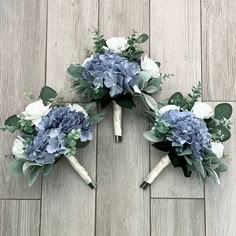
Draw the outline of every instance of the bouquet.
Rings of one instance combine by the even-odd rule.
[[[22,113],[18,115],[13,115],[6,120],[2,130],[10,131],[12,133],[19,130],[19,133],[14,142],[12,152],[15,160],[8,166],[9,171],[14,175],[23,176],[29,176],[29,186],[33,185],[39,175],[48,175],[51,171],[56,163],[64,157],[66,158],[75,170],[91,188],[95,188],[96,186],[86,171],[75,158],[76,150],[86,146],[93,138],[92,134],[94,125],[102,119],[103,114],[94,115],[93,111],[96,107],[95,103],[88,104],[84,108],[77,104],[72,104],[64,105],[55,90],[45,86],[41,91],[39,99],[37,101],[30,103]]]
[[[89,52],[90,55],[82,64],[70,65],[67,72],[73,77],[74,81],[72,87],[78,94],[79,96],[88,97],[94,101],[100,103],[102,108],[106,107],[111,101],[113,105],[113,113],[114,135],[116,142],[120,142],[122,135],[122,107],[131,109],[135,104],[133,99],[135,96],[140,97],[147,106],[153,109],[156,109],[156,102],[150,95],[160,90],[162,79],[173,75],[168,74],[161,74],[159,71],[160,63],[154,61],[146,56],[143,56],[144,52],[140,45],[148,39],[148,35],[144,34],[137,36],[135,31],[131,36],[126,38],[122,37],[115,37],[105,40],[98,30],[95,30],[95,35],[94,40],[95,44],[93,53]]]
[[[194,171],[198,172],[202,179],[209,177],[213,178],[219,185],[220,183],[219,176],[220,172],[224,172],[228,169],[225,163],[224,147],[223,143],[231,137],[230,128],[231,123],[229,120],[232,113],[232,106],[227,103],[218,104],[213,111],[211,106],[205,103],[198,101],[201,95],[201,85],[199,84],[197,88],[193,87],[193,94],[189,94],[186,99],[180,92],[173,94],[166,104],[161,106],[153,112],[149,111],[147,114],[153,122],[151,130],[144,133],[144,137],[153,143],[153,147],[158,149],[167,153],[152,170],[144,180],[140,187],[145,188],[152,183],[165,167],[172,163],[174,167],[181,167],[185,176],[186,177],[190,177],[192,172]]]

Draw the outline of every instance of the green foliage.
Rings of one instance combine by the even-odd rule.
[[[39,176],[42,171],[43,167],[41,166],[34,166],[30,172],[29,177],[28,184],[30,188],[35,182]]]
[[[148,95],[144,93],[142,93],[142,95],[144,99],[144,101],[149,108],[154,111],[157,109],[157,104],[154,98],[149,95]]]
[[[4,125],[9,126],[17,127],[18,125],[19,120],[20,122],[20,118],[16,115],[12,115],[14,116],[11,116],[8,118],[7,119],[4,124]]]
[[[114,101],[119,105],[124,108],[126,108],[130,109],[134,107],[135,107],[135,103],[134,102],[131,94],[126,94],[124,95],[118,96],[114,98]]]
[[[104,119],[105,113],[100,113],[98,114],[93,116],[88,119],[89,123],[93,126],[94,126],[100,122]]]
[[[93,115],[94,113],[95,111],[96,113],[97,108],[97,104],[94,102],[93,102],[86,104],[85,107],[84,107],[89,116]]]
[[[211,132],[212,138],[213,140],[223,142],[228,141],[226,140],[230,139],[231,135],[230,131],[225,127],[223,126],[216,126],[210,129],[209,130],[210,134]]]
[[[75,65],[71,64],[68,68],[67,70],[68,74],[72,76],[74,78],[81,78],[83,73],[84,69],[81,65],[77,64]]]
[[[14,175],[18,176],[22,176],[24,175],[23,170],[23,166],[26,161],[27,160],[21,159],[16,159],[8,165],[8,169],[11,174]]]
[[[40,97],[43,100],[44,104],[45,105],[46,105],[54,99],[56,98],[57,94],[57,92],[51,88],[47,86],[46,86],[42,88],[40,94],[39,98]]]
[[[146,139],[151,142],[159,142],[163,141],[163,138],[158,138],[153,130],[149,130],[149,131],[144,132],[144,134],[143,134],[145,139]]]
[[[218,104],[215,108],[215,118],[219,120],[226,118],[224,119],[230,119],[230,118],[232,114],[232,106],[228,103],[220,103],[222,104]]]
[[[94,47],[95,53],[104,53],[104,48],[102,47],[106,46],[104,47],[108,46],[106,44],[106,40],[105,40],[103,35],[101,35],[99,30],[98,29],[94,29],[93,34],[94,32],[94,38],[93,38],[95,46]]]

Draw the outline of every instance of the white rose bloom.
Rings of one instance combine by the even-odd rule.
[[[111,51],[115,53],[119,53],[127,49],[129,45],[128,46],[127,39],[123,37],[113,37],[107,40],[106,41],[107,46]]]
[[[173,110],[178,110],[179,112],[180,108],[178,106],[174,105],[167,105],[159,109],[159,111],[160,115],[161,115],[168,111]]]
[[[86,58],[82,64],[80,65],[84,67],[86,63],[92,60],[93,59],[93,55],[89,56],[91,57]]]
[[[26,108],[24,112],[22,112],[24,120],[31,120],[34,125],[35,123],[36,127],[40,122],[42,117],[47,115],[51,109],[50,108],[50,104],[46,106],[44,104],[42,100],[41,99],[37,101],[29,104]]]
[[[208,119],[214,115],[214,112],[211,106],[205,103],[197,101],[194,105],[192,109],[193,114],[198,118],[203,119]]]
[[[84,113],[85,117],[88,117],[88,114],[85,109],[81,106],[77,104],[69,104],[68,107],[73,111],[80,112]]]
[[[218,142],[211,142],[211,149],[213,152],[214,153],[215,153],[218,158],[222,158],[224,153],[224,145],[222,143]]]
[[[25,141],[24,139],[20,138],[16,138],[14,141],[12,151],[13,155],[17,158],[25,159],[26,157],[25,150],[25,146],[23,142]]]
[[[151,73],[153,77],[159,77],[160,75],[159,68],[157,64],[150,58],[146,55],[144,56],[146,57],[141,58],[141,69],[145,71],[147,71]]]

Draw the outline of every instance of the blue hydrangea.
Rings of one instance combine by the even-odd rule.
[[[84,67],[85,69],[83,73],[83,78],[89,82],[95,90],[99,88],[107,88],[111,97],[116,96],[120,94],[124,94],[130,91],[130,88],[137,84],[138,77],[139,71],[140,73],[140,68],[138,64],[134,62],[130,62],[125,58],[118,54],[109,52],[105,52],[104,54],[96,54],[93,59],[85,63]]]
[[[171,131],[167,138],[169,140],[172,142],[172,146],[177,146],[175,147],[186,145],[190,145],[194,158],[201,159],[204,154],[205,147],[209,147],[210,145],[211,136],[205,123],[203,120],[199,119],[191,112],[180,112],[176,110],[170,110],[172,111],[165,112],[162,116],[162,120],[167,123]]]
[[[80,139],[82,142],[92,140],[92,128],[89,122],[87,117],[81,112],[72,111],[69,107],[60,107],[52,109],[47,116],[43,117],[41,121],[37,127],[38,132],[37,135],[28,147],[27,151],[29,160],[41,164],[50,164],[54,163],[57,158],[64,153],[66,149],[65,144],[65,139],[66,135],[70,133],[73,129],[80,130]]]

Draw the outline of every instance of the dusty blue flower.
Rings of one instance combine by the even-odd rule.
[[[109,52],[105,52],[104,54],[96,54],[93,59],[85,63],[84,67],[85,69],[83,73],[84,79],[88,81],[92,86],[95,90],[99,88],[103,88],[103,87],[107,88],[109,92],[111,97],[113,97],[123,93],[124,94],[130,91],[130,88],[137,84],[138,75],[140,71],[140,68],[138,64],[134,62],[130,62],[125,58],[118,54]]]
[[[81,112],[72,111],[69,107],[59,107],[53,109],[49,112],[47,116],[43,117],[41,121],[37,127],[38,132],[37,135],[28,147],[27,151],[29,160],[41,164],[53,164],[59,156],[64,154],[66,150],[65,141],[65,136],[73,130],[80,130],[80,140],[83,142],[92,139],[92,128],[89,122],[87,117]]]
[[[162,120],[167,123],[171,131],[167,138],[169,140],[172,142],[172,146],[177,146],[175,147],[186,145],[190,146],[193,153],[193,158],[201,159],[204,154],[205,147],[209,147],[210,145],[211,136],[208,130],[204,121],[200,119],[196,118],[196,116],[191,112],[180,112],[176,110],[170,110],[172,111],[165,112],[162,116]]]

